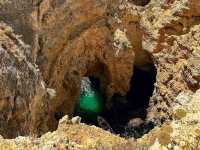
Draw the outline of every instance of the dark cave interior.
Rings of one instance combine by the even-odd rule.
[[[116,94],[112,97],[112,104],[110,107],[106,107],[105,103],[106,97],[102,93],[100,89],[100,83],[98,79],[93,77],[89,77],[92,86],[97,92],[101,93],[101,97],[102,103],[101,107],[103,108],[101,112],[91,114],[90,112],[79,111],[79,112],[75,111],[74,116],[80,115],[82,119],[82,122],[87,124],[94,125],[98,126],[104,129],[112,132],[126,138],[133,137],[138,138],[153,128],[154,126],[153,124],[145,121],[146,116],[150,98],[154,90],[154,84],[156,81],[156,69],[153,64],[150,69],[146,70],[142,70],[134,66],[134,73],[131,80],[131,86],[127,94],[123,96]],[[138,120],[139,117],[140,122],[138,125],[139,126],[131,125],[130,120]],[[134,122],[137,124],[138,121]]]

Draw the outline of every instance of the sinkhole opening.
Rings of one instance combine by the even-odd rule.
[[[154,84],[156,81],[156,69],[153,64],[148,70],[144,70],[134,67],[134,73],[130,82],[131,86],[129,90],[125,96],[121,96],[121,95],[117,93],[113,96],[111,100],[112,104],[108,106],[106,103],[106,96],[102,90],[99,79],[94,77],[89,76],[82,79],[80,97],[79,103],[77,105],[74,112],[74,116],[79,116],[82,118],[82,122],[91,125],[97,126],[126,138],[135,137],[133,138],[138,138],[145,134],[149,131],[154,127],[153,123],[145,121],[147,114],[147,109],[149,105],[149,101],[152,94],[154,90]]]

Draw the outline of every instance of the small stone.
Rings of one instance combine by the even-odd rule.
[[[62,126],[64,124],[68,124],[72,122],[70,121],[68,115],[65,116],[61,119],[59,121],[59,126]]]
[[[74,116],[71,120],[73,125],[74,124],[80,124],[81,122],[81,117],[77,116],[75,118]]]
[[[135,127],[133,128],[138,127],[140,126],[140,125],[144,123],[144,121],[140,118],[133,118],[135,119],[131,119],[128,123],[128,127]]]
[[[56,91],[53,89],[47,88],[47,92],[51,100],[52,99],[56,96]]]

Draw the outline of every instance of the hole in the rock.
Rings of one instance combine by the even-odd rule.
[[[148,4],[150,1],[151,0],[131,0],[129,1],[136,5],[140,6],[144,6]]]
[[[134,75],[132,76],[131,83],[131,87],[126,96],[121,96],[117,94],[113,96],[113,103],[111,108],[110,109],[106,109],[103,115],[104,115],[105,119],[109,122],[115,133],[122,135],[120,136],[129,137],[133,137],[138,138],[149,131],[149,130],[153,128],[153,124],[151,123],[146,123],[145,120],[147,113],[147,109],[149,105],[149,101],[152,94],[154,90],[154,84],[156,81],[156,70],[155,66],[152,65],[151,69],[147,70],[142,70],[136,67],[134,69]]]
[[[76,107],[74,114],[76,117],[76,115],[81,116],[82,120],[82,122],[89,124],[98,125],[97,121],[97,117],[101,115],[105,107],[104,103],[105,105],[104,99],[105,101],[104,95],[100,88],[100,82],[97,78],[89,76],[90,77],[84,77],[81,82],[80,98],[79,102]]]
[[[75,110],[74,116],[78,115],[82,117],[82,122],[98,126],[104,129],[120,135],[127,138],[132,137],[138,138],[153,128],[153,124],[144,122],[147,114],[146,110],[149,104],[149,100],[152,95],[154,88],[154,84],[156,80],[156,69],[154,65],[152,65],[151,69],[146,70],[142,70],[136,67],[134,69],[134,74],[131,80],[131,87],[126,96],[122,96],[119,94],[115,94],[112,98],[112,105],[108,108],[105,104],[105,100],[106,98],[100,89],[100,83],[98,79],[93,77],[84,77],[82,81],[81,90],[80,101]]]

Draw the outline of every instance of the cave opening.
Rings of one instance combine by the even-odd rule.
[[[131,86],[128,92],[125,96],[122,96],[118,94],[115,94],[112,99],[112,104],[111,108],[106,108],[104,114],[103,112],[103,117],[107,120],[114,131],[114,133],[119,134],[124,137],[128,138],[130,137],[139,138],[143,135],[149,131],[154,127],[153,123],[145,121],[147,114],[147,109],[149,106],[150,97],[152,96],[154,89],[154,84],[156,81],[156,74],[157,72],[155,66],[152,64],[148,69],[148,70],[141,69],[135,66],[134,69],[134,73],[130,82]]]
[[[82,81],[81,82],[80,97],[79,102],[76,106],[74,114],[74,116],[80,116],[82,121],[83,122],[89,124],[98,126],[97,117],[101,115],[102,115],[103,112],[105,108],[105,99],[106,99],[100,87],[100,83],[99,79],[92,76],[87,76],[89,77],[83,77]]]
[[[140,137],[149,131],[154,127],[153,123],[145,121],[146,116],[150,98],[154,90],[154,84],[156,81],[156,69],[153,64],[148,70],[141,69],[134,66],[134,73],[130,82],[131,86],[129,90],[125,96],[120,96],[122,95],[116,93],[112,98],[112,104],[108,107],[106,104],[106,96],[102,91],[99,79],[94,77],[88,76],[90,77],[84,77],[81,84],[81,89],[80,100],[74,112],[74,116],[79,116],[82,118],[82,122],[88,124],[97,126],[126,138],[134,137],[135,139]]]

